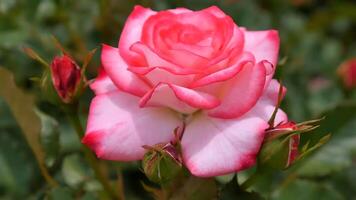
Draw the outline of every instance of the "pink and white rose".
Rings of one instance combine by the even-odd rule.
[[[103,67],[99,75],[90,87],[96,95],[91,104],[86,133],[83,142],[96,152],[98,158],[122,161],[132,161],[142,159],[145,152],[143,145],[151,145],[172,141],[175,137],[172,131],[184,122],[186,127],[181,140],[183,162],[193,175],[204,177],[215,176],[243,170],[254,165],[267,129],[268,123],[278,99],[279,83],[272,79],[277,63],[280,39],[276,30],[250,31],[236,25],[232,19],[215,6],[198,11],[181,8],[156,12],[137,5],[128,18],[120,38],[117,48],[103,44],[101,57]],[[275,123],[288,122],[287,116],[279,109]]]

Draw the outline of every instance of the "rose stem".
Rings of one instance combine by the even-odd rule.
[[[120,167],[118,167],[117,170],[117,183],[118,191],[119,199],[125,200],[123,199],[125,199],[124,188],[123,175]]]
[[[106,192],[111,198],[112,199],[119,199],[118,195],[117,194],[113,189],[110,184],[105,174],[104,175],[98,164],[98,160],[97,159],[89,149],[83,145],[81,145],[81,147],[84,153],[85,157],[89,163],[94,172],[96,177],[100,181]],[[78,109],[74,107],[76,106],[71,106],[71,110],[70,108],[66,113],[68,118],[70,122],[74,128],[76,133],[80,140],[83,138],[84,134],[84,130],[80,122],[77,110]]]

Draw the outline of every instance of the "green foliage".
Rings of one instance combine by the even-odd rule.
[[[42,147],[45,153],[45,160],[46,164],[48,167],[52,167],[56,160],[59,154],[60,148],[59,143],[59,139],[58,122],[50,116],[38,110],[37,109],[36,113],[39,117],[41,121],[42,126],[41,129],[40,139]]]
[[[250,200],[263,200],[263,199],[258,193],[254,192],[247,192],[243,190],[240,188],[236,179],[235,177],[233,180],[232,180],[227,184],[222,187],[218,197],[221,200],[226,200],[233,199],[237,197],[241,198],[239,199]]]
[[[10,111],[4,101],[0,97],[0,196],[4,196],[8,198],[20,199],[26,196],[32,189],[40,187],[42,181],[35,158],[31,150],[26,141],[23,137],[21,131],[17,126],[16,122],[12,116]]]
[[[306,0],[272,0],[262,1],[240,0],[134,0],[130,1],[122,0],[0,0],[0,65],[12,72],[19,88],[38,96],[42,94],[33,77],[40,77],[44,71],[40,63],[29,58],[23,51],[23,47],[31,47],[48,63],[59,50],[53,45],[52,34],[56,37],[78,62],[85,65],[83,72],[90,78],[95,77],[100,63],[99,53],[94,54],[92,63],[87,62],[92,56],[87,50],[98,48],[101,42],[115,46],[126,18],[136,3],[159,10],[177,7],[185,7],[196,10],[213,5],[217,5],[230,15],[240,26],[255,30],[274,28],[278,30],[281,38],[280,58],[288,58],[283,66],[278,67],[277,76],[282,77],[288,91],[282,103],[282,107],[293,121],[299,122],[317,118],[326,117],[320,124],[319,128],[302,136],[301,146],[313,147],[328,134],[332,134],[328,143],[305,156],[294,166],[284,171],[270,171],[261,175],[256,183],[247,191],[241,190],[233,174],[229,176],[219,177],[215,180],[184,179],[177,189],[173,199],[216,199],[216,190],[220,194],[219,199],[234,199],[238,196],[243,199],[259,199],[263,198],[275,200],[312,199],[354,199],[356,195],[356,102],[356,91],[344,91],[337,78],[335,72],[339,64],[348,58],[356,56],[355,26],[356,22],[356,6],[351,0],[328,1]],[[46,165],[51,176],[60,184],[51,188],[42,177],[35,157],[7,104],[0,98],[0,199],[109,199],[103,193],[103,187],[97,180],[80,150],[81,144],[60,108],[46,102],[43,95],[36,100],[36,107],[47,114],[39,112],[42,126],[40,135],[41,143],[40,149],[44,151]],[[110,183],[118,190],[121,180],[124,184],[126,199],[150,199],[151,194],[145,190],[140,181],[148,182],[137,163],[119,164],[121,169],[119,174],[117,163],[106,162],[107,168],[101,166],[111,179]],[[80,118],[86,120],[89,102],[93,94],[88,89],[80,99]],[[251,175],[248,171],[239,173],[239,178]],[[157,195],[162,197],[162,190],[155,191]],[[33,52],[26,52],[36,58]],[[156,184],[151,187],[157,189]]]
[[[297,180],[290,184],[279,193],[274,194],[273,199],[276,200],[289,200],[310,199],[331,200],[340,200],[344,199],[332,186],[327,184],[321,183],[316,183],[312,181],[304,180]]]

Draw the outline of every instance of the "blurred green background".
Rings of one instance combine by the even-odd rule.
[[[78,61],[83,60],[88,50],[99,47],[102,42],[116,47],[124,22],[134,5],[138,4],[157,10],[179,7],[185,7],[195,10],[217,5],[234,19],[237,24],[253,30],[270,29],[278,29],[281,39],[280,59],[287,61],[277,70],[288,90],[287,95],[283,103],[283,109],[288,113],[291,120],[298,122],[326,116],[319,129],[305,136],[303,140],[311,139],[315,141],[328,133],[332,133],[332,138],[327,144],[289,170],[276,172],[265,177],[252,189],[265,198],[278,200],[317,199],[333,200],[356,199],[356,93],[342,87],[336,73],[337,68],[343,61],[356,56],[356,2],[343,0],[266,0],[262,1],[244,0],[63,0],[0,0],[0,79],[0,158],[0,199],[102,199],[100,184],[93,177],[93,173],[87,166],[80,153],[80,143],[60,109],[44,101],[36,84],[31,78],[41,76],[42,67],[23,53],[22,47],[31,47],[49,62],[58,52],[51,39],[51,35],[56,36]],[[126,199],[150,199],[151,195],[144,191],[141,182],[148,182],[137,163],[118,163],[110,162],[107,171],[114,181],[118,175],[124,184]],[[49,172],[62,186],[50,188],[42,178],[36,159],[39,144],[37,138],[41,138],[41,146],[46,152],[44,165],[49,168]],[[81,99],[80,111],[84,124],[88,109],[88,105],[93,94],[88,89]],[[99,65],[99,52],[89,66],[88,77],[93,78]],[[3,68],[9,70],[14,76],[16,84],[20,90],[4,83],[9,74]],[[38,110],[41,122],[25,112],[25,107]],[[224,182],[224,176],[220,181]]]

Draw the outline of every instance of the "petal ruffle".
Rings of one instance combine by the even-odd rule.
[[[172,84],[164,83],[160,83],[144,96],[140,101],[140,107],[149,106],[159,106],[168,107],[179,112],[189,114],[194,112],[200,109],[208,109],[213,108],[219,105],[220,101],[215,97],[209,94],[202,92],[200,92]]]
[[[208,86],[213,83],[225,81],[234,77],[237,73],[241,71],[244,65],[248,63],[254,63],[254,57],[252,54],[248,53],[244,53],[240,55],[240,57],[236,63],[231,66],[217,71],[202,77],[194,81],[194,82],[189,86],[194,88],[195,87]]]
[[[221,104],[217,107],[208,111],[209,116],[214,117],[227,119],[236,118],[241,116],[250,110],[256,103],[261,96],[265,84],[266,70],[264,62],[261,62],[255,65],[247,63],[239,73],[232,79],[224,83],[225,88],[220,88],[220,91],[225,91],[225,93],[221,95]]]
[[[130,51],[130,47],[135,43],[139,41],[141,41],[142,29],[143,26],[147,19],[151,16],[155,14],[156,14],[156,12],[151,10],[152,9],[145,8],[141,6],[135,6],[134,9],[130,15],[127,19],[120,38],[118,46],[120,53],[125,60],[126,61],[131,64],[134,65],[142,66],[142,64],[143,60],[142,60],[140,55],[138,55],[134,52]]]
[[[271,65],[267,68],[267,72],[265,88],[267,87],[274,74],[277,65],[280,41],[278,31],[274,30],[258,31],[248,31],[243,28],[239,29],[244,32],[245,39],[245,43],[244,50],[252,53],[255,57],[257,63],[263,60],[267,60]]]
[[[97,76],[94,81],[90,84],[90,88],[93,90],[96,95],[103,94],[113,91],[118,89],[107,75],[104,69],[105,68],[100,67],[98,71],[99,71]]]
[[[259,62],[263,60],[266,60],[273,64],[274,68],[276,66],[278,57],[280,39],[279,38],[278,31],[274,30],[258,31],[248,31],[243,28],[239,29],[243,31],[245,39],[244,51],[246,51],[250,52],[255,56],[256,62]]]
[[[117,48],[112,47],[107,45],[103,45],[101,57],[102,64],[107,74],[117,87],[123,91],[130,93],[137,96],[143,96],[150,88],[148,84],[144,82],[144,80],[139,78],[137,75],[127,70],[128,67],[125,61],[121,57]]]
[[[140,68],[136,67],[137,68],[130,68],[129,70],[138,74],[144,75],[152,84],[152,85],[156,85],[160,83],[161,82],[165,82],[173,84],[182,86],[186,86],[188,85],[194,80],[195,74],[189,74],[187,71],[185,75],[183,70],[180,72],[184,74],[181,74],[177,73],[168,68],[162,67],[143,68],[141,71]]]
[[[111,160],[130,161],[142,159],[145,151],[142,147],[144,145],[153,145],[162,142],[168,142],[174,138],[173,130],[177,127],[181,125],[181,120],[177,114],[168,109],[160,108],[138,108],[138,98],[117,90],[105,94],[101,94],[97,96],[92,100],[87,127],[86,134],[82,142],[94,150],[98,157]]]

